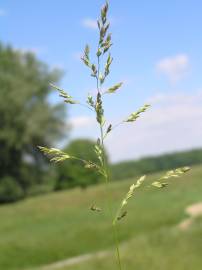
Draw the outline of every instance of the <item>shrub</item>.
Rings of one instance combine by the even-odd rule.
[[[7,176],[0,180],[0,203],[5,203],[14,202],[24,197],[24,192],[20,185],[11,177],[9,176]]]
[[[77,160],[69,160],[69,162],[65,163],[59,164],[57,169],[58,173],[57,180],[55,186],[55,190],[60,190],[74,187],[79,186],[82,188],[85,188],[90,185],[95,184],[101,181],[102,178],[100,174],[96,171],[87,170],[82,166],[81,165],[81,161]],[[97,162],[97,156],[95,152],[94,151],[95,142],[88,139],[78,139],[73,141],[63,150],[73,156],[80,156],[80,158],[90,160],[93,162]],[[106,159],[107,161],[107,157],[105,152]]]

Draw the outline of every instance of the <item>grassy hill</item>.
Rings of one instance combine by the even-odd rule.
[[[105,211],[107,193],[104,185],[89,187],[85,190],[76,189],[64,192],[55,193],[33,198],[12,205],[0,206],[0,213],[1,218],[0,227],[0,269],[8,270],[12,269],[21,270],[48,264],[56,261],[91,252],[103,250],[112,250],[113,244],[113,239],[107,211]],[[120,240],[122,244],[123,258],[127,270],[134,269],[142,270],[151,269],[164,270],[171,269],[176,270],[189,269],[198,270],[202,268],[201,252],[202,248],[202,220],[198,219],[188,231],[182,232],[176,229],[176,225],[185,218],[184,210],[188,205],[202,200],[202,167],[195,167],[189,173],[182,178],[173,181],[167,189],[159,190],[149,187],[149,182],[157,177],[157,174],[151,175],[142,190],[137,192],[136,196],[131,200],[128,208],[129,212],[128,216],[119,224]],[[109,253],[103,261],[96,259],[78,266],[63,268],[74,270],[115,269],[113,256]],[[110,189],[110,200],[114,210],[127,191],[129,186],[135,179],[131,179],[121,182],[114,182]],[[95,213],[88,210],[93,202],[104,210],[100,213]]]

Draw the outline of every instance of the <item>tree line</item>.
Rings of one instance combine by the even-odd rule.
[[[202,164],[202,149],[194,149],[188,151],[176,152],[157,156],[149,157],[142,158],[138,160],[126,161],[118,163],[111,165],[111,171],[113,180],[121,180],[125,179],[130,178],[144,174],[153,173],[164,170],[168,170],[179,167],[189,166],[193,165]]]

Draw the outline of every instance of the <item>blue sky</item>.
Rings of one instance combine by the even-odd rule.
[[[130,0],[124,1],[110,0],[110,9],[111,30],[113,34],[113,44],[112,53],[114,60],[110,78],[107,82],[106,87],[123,80],[124,86],[117,95],[109,96],[106,100],[106,112],[112,122],[116,122],[136,110],[146,102],[152,102],[152,109],[135,124],[131,127],[126,126],[116,130],[106,142],[112,161],[135,158],[142,156],[177,150],[187,149],[202,146],[202,81],[201,77],[202,63],[202,18],[201,14],[202,2],[198,0],[142,1],[136,1]],[[52,67],[61,67],[66,72],[61,85],[77,98],[85,100],[86,92],[94,92],[95,83],[84,66],[80,62],[79,58],[86,43],[90,43],[92,50],[96,47],[97,33],[95,26],[95,20],[98,16],[100,7],[104,1],[96,0],[75,1],[61,0],[26,1],[0,0],[0,40],[5,43],[9,43],[22,51],[31,50],[41,59],[46,62]],[[71,134],[71,138],[82,137],[97,137],[94,129],[96,125],[90,113],[81,108],[69,108],[69,119],[74,127]],[[57,102],[58,98],[54,94],[51,98],[51,102]]]

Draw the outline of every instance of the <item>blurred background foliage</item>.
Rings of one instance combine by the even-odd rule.
[[[50,70],[47,65],[36,59],[34,55],[30,53],[22,53],[13,49],[9,46],[5,46],[1,44],[0,47],[0,132],[0,147],[1,151],[0,160],[0,203],[13,201],[26,196],[31,186],[42,183],[44,167],[47,162],[37,149],[37,145],[52,145],[56,140],[60,139],[63,133],[65,114],[64,106],[60,104],[56,106],[50,104],[48,100],[51,90],[49,86],[49,82],[53,82],[57,83],[62,74],[59,70]]]

